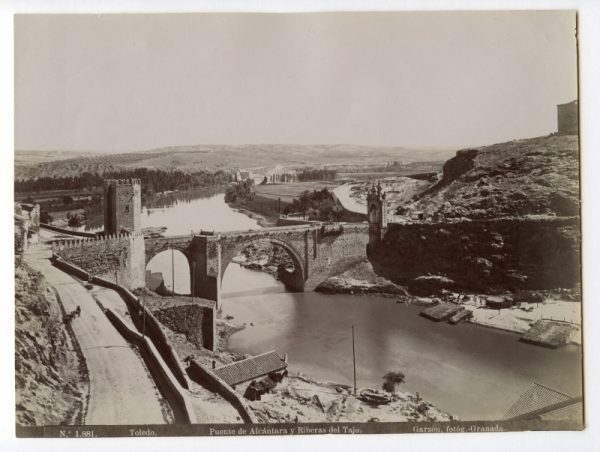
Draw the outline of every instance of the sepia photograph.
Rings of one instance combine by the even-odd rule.
[[[16,436],[20,438],[64,438],[423,433],[492,433],[536,430],[579,431],[585,428],[583,332],[582,260],[577,10],[383,11],[278,13],[14,14],[14,363]]]

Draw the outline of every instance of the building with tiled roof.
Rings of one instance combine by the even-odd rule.
[[[533,382],[530,386],[507,412],[503,420],[530,420],[534,419],[547,420],[582,420],[583,406],[582,397],[573,397],[538,383]]]
[[[238,385],[249,382],[268,375],[285,371],[288,365],[286,361],[279,356],[276,351],[271,351],[250,358],[239,361],[217,368],[213,369],[213,373],[215,374],[231,386],[235,388]]]

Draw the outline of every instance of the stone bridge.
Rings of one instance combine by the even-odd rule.
[[[256,230],[237,231],[145,239],[145,261],[146,265],[156,254],[169,249],[180,250],[187,258],[190,269],[191,292],[196,296],[216,301],[219,308],[221,301],[220,296],[222,279],[228,265],[234,257],[254,242],[267,241],[284,249],[289,255],[294,265],[294,271],[290,273],[281,272],[280,279],[291,291],[312,290],[331,275],[342,272],[354,264],[366,259],[369,239],[369,226],[365,223],[339,223],[332,224],[288,226],[267,228]]]

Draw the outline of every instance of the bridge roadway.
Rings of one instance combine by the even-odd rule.
[[[84,424],[89,425],[130,424],[163,424],[167,423],[160,401],[160,394],[141,359],[109,321],[90,294],[78,280],[51,265],[51,248],[41,241],[28,249],[25,255],[25,262],[43,274],[47,280],[57,291],[66,312],[74,311],[77,306],[81,306],[81,316],[73,319],[71,326],[85,358],[90,380],[90,393]]]

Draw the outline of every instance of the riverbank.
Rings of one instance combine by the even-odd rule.
[[[440,410],[432,404],[422,400],[418,394],[403,392],[388,393],[391,400],[388,404],[374,405],[366,402],[355,396],[352,389],[347,386],[329,382],[319,382],[300,374],[290,376],[275,387],[273,391],[262,396],[261,401],[255,402],[250,402],[250,406],[259,420],[266,423],[281,422],[427,422],[435,421],[446,422],[458,419]],[[361,388],[356,393],[360,395]]]
[[[576,290],[562,289],[551,291],[522,291],[517,295],[536,302],[524,301],[509,307],[498,309],[488,307],[485,301],[489,295],[473,293],[458,293],[444,290],[428,296],[416,296],[408,292],[404,287],[378,275],[369,261],[365,260],[342,273],[331,277],[317,287],[315,291],[331,295],[335,294],[356,295],[379,295],[395,298],[398,303],[403,303],[427,306],[436,303],[445,302],[457,305],[473,313],[464,320],[477,325],[516,333],[523,336],[538,320],[547,320],[567,323],[574,326],[567,342],[574,344],[581,344],[581,306],[579,302],[580,296]],[[246,269],[268,273],[277,279],[279,265],[292,265],[286,252],[268,243],[250,245],[234,261]],[[514,294],[504,294],[508,298],[512,298]]]
[[[258,222],[261,227],[269,227],[276,226],[282,210],[286,203],[260,196],[261,195],[256,195],[251,199],[244,199],[236,201],[226,201],[226,204],[234,211],[241,213]]]
[[[374,406],[356,397],[347,385],[319,381],[300,373],[291,374],[258,401],[246,401],[260,422],[268,423],[287,422],[366,422],[384,421],[393,422],[416,421],[449,421],[456,418],[442,411],[432,404],[422,400],[419,395],[401,391],[391,394],[390,404]],[[228,347],[229,338],[237,332],[247,328],[253,328],[253,324],[238,323],[236,319],[229,317],[217,319],[218,343],[218,351],[212,352],[198,347],[187,339],[185,335],[176,333],[165,327],[164,331],[181,359],[191,358],[207,368],[217,367],[252,356],[247,354],[241,355],[231,351]],[[191,386],[192,403],[214,417],[213,422],[237,423],[241,421],[229,403],[219,396],[197,384]]]
[[[317,287],[316,291],[328,294],[338,294],[359,295],[364,294],[381,295],[396,298],[396,303],[405,303],[426,306],[442,302],[455,304],[471,312],[471,316],[466,321],[473,324],[523,335],[539,320],[557,323],[563,323],[573,326],[567,342],[581,346],[581,306],[580,302],[572,300],[569,290],[564,289],[560,292],[553,292],[545,294],[538,302],[516,304],[502,309],[497,309],[486,306],[487,295],[481,294],[469,294],[449,292],[443,296],[418,297],[408,293],[405,288],[377,275],[373,270],[370,263],[362,263],[339,275],[330,278]]]
[[[238,206],[234,203],[228,203],[233,210],[243,214],[254,220],[256,220],[259,226],[264,227],[271,227],[277,225],[277,221],[278,215],[277,217],[273,216],[267,217],[244,208]]]

